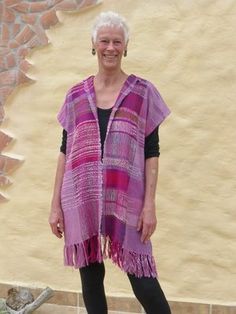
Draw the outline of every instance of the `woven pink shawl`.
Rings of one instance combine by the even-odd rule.
[[[144,244],[140,242],[140,233],[136,229],[139,216],[143,206],[145,186],[145,162],[144,147],[145,137],[151,133],[165,118],[170,112],[157,90],[150,82],[131,74],[125,82],[111,113],[107,129],[103,158],[101,160],[101,144],[93,81],[94,75],[68,90],[65,101],[58,115],[58,119],[64,129],[68,132],[67,143],[66,163],[64,177],[61,192],[61,203],[64,216],[65,234],[64,260],[66,265],[77,267],[82,267],[94,262],[102,262],[104,258],[108,257],[123,270],[138,277],[156,277],[156,267],[152,252],[151,242]]]

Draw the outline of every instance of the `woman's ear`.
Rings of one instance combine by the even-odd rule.
[[[95,48],[95,44],[94,39],[92,36],[91,39],[92,48]]]

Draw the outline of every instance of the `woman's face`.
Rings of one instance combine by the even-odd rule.
[[[99,67],[105,70],[116,70],[120,69],[121,65],[121,60],[125,49],[127,45],[125,43],[124,33],[121,28],[113,27],[101,27],[98,31],[96,41],[93,45],[97,53]]]

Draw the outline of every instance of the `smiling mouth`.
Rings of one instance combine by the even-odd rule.
[[[103,55],[103,57],[109,59],[113,59],[117,57],[116,55]]]

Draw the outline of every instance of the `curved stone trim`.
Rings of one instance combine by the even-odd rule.
[[[99,3],[101,0],[54,0],[36,1],[30,0],[26,1],[20,0],[5,0],[0,3],[0,15],[1,19],[0,30],[0,125],[4,120],[4,105],[8,97],[19,84],[33,82],[26,74],[30,65],[25,59],[29,51],[33,48],[49,44],[45,30],[59,22],[56,13],[57,10],[71,11],[83,9]],[[2,151],[12,139],[2,131],[0,131],[0,186],[4,186],[8,185],[10,181],[7,177],[6,164],[8,170],[11,172],[16,165],[21,163],[21,159],[13,158],[2,155]],[[7,199],[0,191],[0,202]]]

